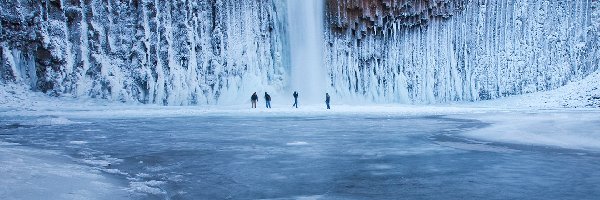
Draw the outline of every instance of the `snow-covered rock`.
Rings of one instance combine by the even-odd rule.
[[[567,108],[600,108],[600,72],[595,72],[580,81],[572,82],[564,86],[554,90],[514,96],[488,101],[479,102],[480,105],[499,107],[514,107],[525,108],[544,109]]]

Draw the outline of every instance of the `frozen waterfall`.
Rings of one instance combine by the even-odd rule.
[[[600,2],[593,0],[510,0],[484,1],[458,0],[429,1],[425,0],[403,1],[373,0],[196,0],[192,1],[146,0],[130,1],[110,0],[38,1],[13,0],[0,4],[0,85],[18,83],[53,96],[91,97],[113,101],[169,105],[248,104],[251,92],[274,93],[277,101],[291,101],[291,91],[300,92],[300,103],[322,103],[325,91],[331,93],[335,102],[416,103],[434,103],[454,101],[475,101],[556,89],[570,82],[579,80],[598,70],[600,59]]]
[[[329,12],[326,33],[326,53],[325,58],[334,91],[346,99],[365,100],[370,102],[435,103],[453,101],[475,101],[556,89],[570,82],[579,80],[597,70],[600,57],[599,29],[600,2],[590,0],[511,0],[477,1],[458,0],[436,1],[416,0],[412,3],[404,3],[375,0],[370,1],[332,0],[328,8]]]
[[[299,92],[301,102],[316,103],[323,99],[326,89],[326,76],[323,64],[323,10],[324,2],[321,0],[288,0],[288,9],[289,33],[291,60],[291,90]]]
[[[0,27],[0,82],[26,83],[33,82],[33,89],[57,96],[90,97],[115,101],[170,105],[240,104],[248,101],[252,92],[283,90],[288,80],[285,69],[287,55],[283,52],[285,30],[284,23],[286,12],[283,0],[270,1],[210,0],[180,1],[164,0],[145,0],[131,1],[109,0],[41,1],[13,0],[1,4]],[[21,73],[30,68],[36,68],[28,73]],[[38,77],[29,77],[32,72]]]

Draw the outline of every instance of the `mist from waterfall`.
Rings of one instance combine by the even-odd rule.
[[[324,99],[326,88],[326,75],[323,63],[323,26],[324,16],[323,12],[324,2],[321,0],[288,0],[288,15],[290,48],[291,58],[291,91],[298,91],[301,103],[316,103]]]

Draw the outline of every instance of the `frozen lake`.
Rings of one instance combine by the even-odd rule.
[[[483,129],[491,125],[478,120],[462,119],[438,115],[416,116],[399,116],[379,114],[340,114],[305,116],[281,115],[264,115],[235,116],[221,115],[178,117],[70,118],[47,116],[21,116],[1,119],[0,141],[15,143],[34,149],[58,151],[73,158],[74,162],[101,170],[103,174],[113,178],[130,193],[129,199],[596,199],[600,194],[600,153],[595,150],[566,148],[505,142],[487,142],[467,138],[463,133],[474,130]],[[591,130],[595,135],[599,130]]]

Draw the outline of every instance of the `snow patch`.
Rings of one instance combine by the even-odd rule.
[[[516,108],[514,107],[525,108],[545,109],[552,108],[600,108],[600,71],[593,73],[587,77],[580,81],[572,82],[555,90],[543,92],[520,95],[489,101],[478,102],[477,104],[485,106],[493,107]]]
[[[111,165],[111,162],[110,162],[106,160],[99,160],[87,159],[83,159],[82,161],[83,163],[95,166],[101,166],[103,167]]]
[[[88,144],[88,142],[86,141],[71,141],[68,143],[72,144],[81,145]]]
[[[492,123],[490,127],[480,129],[472,130],[462,134],[464,136],[480,140],[516,144],[545,146],[572,149],[583,150],[600,151],[600,113],[588,111],[565,111],[561,112],[553,111],[541,111],[533,113],[514,113],[492,114],[473,116],[471,118],[483,120],[481,121]]]
[[[60,117],[52,116],[50,117],[45,117],[38,119],[34,120],[36,121],[31,121],[22,123],[23,125],[38,126],[43,126],[62,125],[69,125],[77,123],[77,122],[72,121],[64,117]]]
[[[54,152],[37,150],[16,146],[9,146],[2,143],[0,146],[0,195],[1,199],[11,200],[22,199],[128,199],[129,195],[124,188],[117,185],[116,181],[103,176],[96,170],[92,168],[72,163],[69,159]]]
[[[47,124],[50,125],[67,125],[77,123],[75,122],[63,117],[58,117],[56,118],[50,118],[42,119],[38,120],[38,124],[41,125]]]
[[[131,182],[130,185],[130,189],[131,191],[140,192],[144,193],[157,195],[166,194],[166,191],[163,190],[159,188],[157,188],[165,183],[166,182],[161,181],[151,180],[152,181],[138,182]]]
[[[144,178],[148,178],[152,176],[146,173],[139,173],[135,175],[137,176],[135,177]]]
[[[106,167],[117,164],[118,164],[124,161],[122,159],[114,158],[113,158],[108,155],[104,155],[96,157],[97,156],[88,155],[91,153],[81,153],[88,156],[87,157],[86,159],[82,159],[82,162],[86,164],[98,167]]]
[[[123,172],[117,169],[102,169],[101,171],[112,174],[121,175],[127,176],[129,174],[124,172]]]
[[[378,170],[387,170],[395,168],[391,165],[385,164],[372,164],[368,166],[368,168]]]
[[[324,196],[322,195],[314,195],[312,196],[300,196],[295,198],[295,199],[300,200],[316,200],[324,198]]]
[[[291,146],[304,146],[309,144],[309,143],[302,141],[296,141],[292,142],[286,143],[286,145]]]

